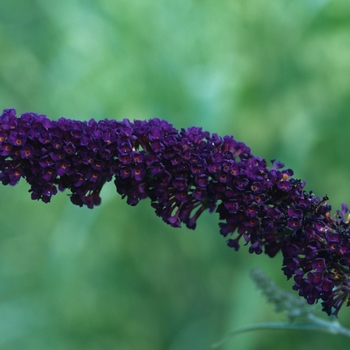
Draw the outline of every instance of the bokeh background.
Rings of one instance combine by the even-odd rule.
[[[30,111],[46,114],[53,119],[64,117],[84,120],[92,118],[143,119],[157,117],[171,121],[178,129],[195,125],[212,132],[232,135],[249,145],[254,153],[268,159],[277,158],[295,171],[296,177],[307,180],[307,189],[321,196],[328,194],[333,208],[339,208],[342,202],[349,202],[350,72],[350,8],[347,0],[175,0],[0,0],[0,108],[16,108],[19,113]],[[284,289],[292,288],[281,272],[281,257],[250,256],[245,248],[237,253],[227,247],[219,233],[217,214],[203,214],[195,231],[171,228],[156,217],[147,200],[132,208],[120,199],[111,183],[103,189],[101,206],[92,210],[72,206],[66,193],[60,193],[48,204],[30,201],[27,184],[23,181],[15,187],[0,187],[0,349],[47,350],[82,349],[205,350],[234,328],[265,321],[285,320],[283,315],[276,315],[249,278],[251,268],[259,267]],[[261,331],[234,336],[221,348],[238,350],[347,348],[348,338],[314,332],[278,331]],[[350,308],[340,311],[340,323],[350,328]]]

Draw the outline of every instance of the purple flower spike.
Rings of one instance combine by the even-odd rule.
[[[189,228],[194,229],[200,216],[205,210],[218,212],[220,221],[220,233],[227,238],[227,245],[237,251],[241,244],[249,245],[249,252],[257,254],[265,253],[273,258],[280,250],[283,255],[283,270],[287,278],[294,278],[294,289],[311,304],[321,300],[325,313],[337,315],[342,304],[350,304],[350,234],[348,206],[344,205],[332,218],[326,197],[320,198],[309,192],[304,192],[305,181],[294,179],[292,169],[284,169],[284,164],[273,160],[270,168],[264,159],[254,156],[246,145],[230,136],[220,137],[196,127],[178,130],[164,120],[152,119],[148,121],[106,120],[82,122],[62,118],[54,122],[43,115],[28,112],[17,118],[15,109],[6,109],[0,117],[0,181],[5,185],[15,185],[23,177],[30,186],[31,198],[47,203],[59,191],[69,190],[71,202],[76,205],[92,208],[101,203],[100,192],[105,182],[113,180],[117,191],[131,205],[136,205],[142,199],[149,198],[156,214],[172,227],[180,227],[183,223]]]

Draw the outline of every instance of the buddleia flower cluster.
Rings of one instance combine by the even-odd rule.
[[[31,199],[48,203],[58,191],[68,190],[71,202],[76,205],[91,208],[101,203],[100,192],[105,182],[114,181],[117,191],[130,205],[135,206],[140,200],[149,198],[156,214],[172,227],[179,227],[183,224],[194,230],[198,219],[205,210],[218,213],[220,232],[227,240],[227,245],[237,251],[242,244],[249,246],[249,252],[257,254],[266,253],[270,258],[281,252],[283,256],[282,269],[287,278],[294,278],[294,289],[311,304],[321,301],[325,313],[336,315],[344,303],[349,305],[350,273],[349,215],[346,204],[332,216],[326,197],[318,197],[304,190],[305,182],[293,177],[293,171],[276,160],[269,164],[263,159],[252,154],[250,148],[230,136],[221,137],[196,127],[178,130],[166,121],[155,118],[147,121],[135,120],[97,120],[82,121],[66,119],[50,120],[44,115],[27,112],[17,117],[15,109],[5,109],[0,117],[0,181],[5,185],[16,185],[22,177],[30,186]]]

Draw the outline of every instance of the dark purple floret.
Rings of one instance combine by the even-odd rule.
[[[288,241],[282,249],[284,260],[284,271],[288,278],[294,277],[294,289],[299,290],[299,294],[307,299],[308,303],[313,303],[320,299],[322,300],[323,310],[330,314],[337,315],[341,306],[345,303],[349,306],[350,284],[350,273],[349,269],[350,263],[350,240],[349,217],[347,206],[343,205],[342,211],[337,211],[334,217],[330,216],[330,206],[325,203],[326,197],[312,206],[303,224],[303,235],[295,237]]]
[[[322,199],[304,191],[305,182],[293,178],[293,171],[274,159],[269,167],[264,159],[254,156],[246,145],[230,136],[220,137],[195,127],[178,131],[166,121],[154,118],[148,121],[138,121],[92,120],[83,122],[61,118],[55,122],[42,115],[28,112],[17,118],[15,109],[6,109],[0,117],[0,181],[5,185],[16,185],[22,177],[30,184],[31,198],[48,202],[59,191],[69,190],[72,203],[91,208],[101,203],[100,192],[105,182],[113,180],[117,191],[131,205],[136,205],[142,199],[149,198],[156,214],[172,227],[180,227],[182,223],[194,230],[199,217],[205,210],[218,212],[220,220],[220,233],[227,238],[228,246],[238,250],[241,244],[249,246],[249,252],[258,254],[265,253],[273,258],[280,250],[283,255],[283,270],[287,278],[294,278],[294,289],[310,303],[322,300],[323,310],[336,316],[343,303],[349,304],[350,286],[350,234],[348,209],[345,205],[332,218],[326,196]]]

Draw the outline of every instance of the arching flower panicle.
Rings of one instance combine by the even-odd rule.
[[[311,192],[304,192],[305,181],[293,178],[293,170],[286,169],[281,162],[272,160],[270,167],[265,160],[252,154],[249,147],[230,136],[221,137],[196,127],[178,130],[166,121],[155,118],[147,121],[113,120],[98,120],[80,121],[61,118],[56,121],[35,113],[25,113],[17,117],[15,109],[5,109],[0,117],[0,181],[5,185],[15,185],[22,177],[28,182],[32,199],[41,200],[46,203],[59,191],[69,190],[72,204],[92,208],[101,203],[100,192],[106,182],[113,180],[117,191],[131,205],[137,205],[141,199],[149,198],[156,214],[172,227],[179,227],[184,223],[189,229],[194,229],[201,214],[206,210],[219,213],[221,235],[226,237],[228,246],[238,250],[241,244],[248,245],[250,253],[260,254],[264,252],[273,258],[281,250],[283,257],[283,270],[286,276],[294,279],[294,289],[310,303],[321,301],[325,312],[336,315],[343,304],[349,304],[350,286],[350,226],[348,206],[344,205],[333,217],[330,213],[331,207],[327,203],[328,197],[318,198]]]

